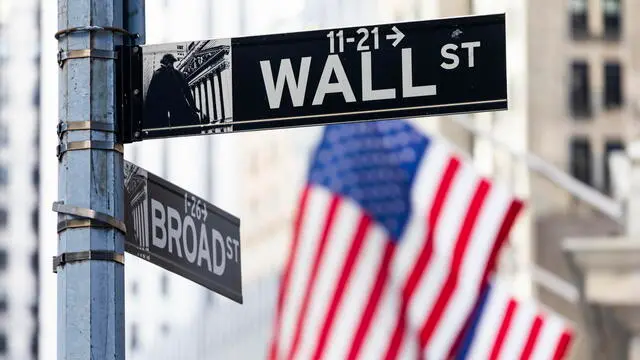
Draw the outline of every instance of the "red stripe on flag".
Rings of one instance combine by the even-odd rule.
[[[326,247],[328,235],[333,224],[337,208],[341,200],[340,197],[333,195],[328,211],[326,221],[324,225],[321,237],[318,243],[318,247],[313,262],[310,277],[306,287],[302,304],[301,310],[298,314],[298,318],[296,324],[292,346],[290,350],[288,358],[289,360],[293,359],[299,345],[300,337],[306,316],[311,295],[314,288],[320,262],[323,257],[323,254]]]
[[[303,191],[299,203],[298,211],[294,222],[293,235],[291,247],[291,251],[284,269],[284,273],[281,282],[278,299],[276,313],[276,318],[274,325],[272,341],[269,359],[274,360],[278,358],[278,348],[279,336],[283,306],[287,293],[293,264],[298,250],[301,224],[306,208],[310,191],[311,191],[310,186],[306,186]]]
[[[500,251],[502,250],[514,223],[518,215],[523,208],[523,201],[515,199],[511,203],[506,213],[498,233],[486,268],[483,277],[483,282],[480,287],[480,291],[484,287],[491,273],[495,270]]]
[[[355,267],[354,265],[358,256],[367,233],[370,228],[371,220],[370,216],[362,215],[354,238],[348,251],[345,263],[338,280],[329,308],[325,317],[324,323],[321,329],[319,338],[313,355],[313,359],[319,359],[322,355],[327,339],[334,322],[336,312],[345,292],[345,288],[348,281],[352,274]]]
[[[543,320],[541,315],[537,315],[529,331],[529,334],[526,342],[521,354],[520,359],[522,360],[526,360],[530,358],[532,354],[535,347],[536,342],[541,330]]]
[[[492,251],[488,260],[487,265],[484,271],[483,280],[479,287],[477,295],[481,293],[481,292],[487,284],[490,275],[495,270],[496,264],[499,254],[507,240],[508,236],[517,216],[524,206],[523,202],[520,200],[514,199],[511,203],[506,213],[493,245]],[[451,358],[456,353],[459,346],[465,333],[463,330],[458,336],[450,351]],[[465,329],[467,329],[471,320],[471,313],[466,322]],[[479,297],[474,305],[474,309],[478,306],[480,299]]]
[[[384,253],[382,261],[378,270],[375,283],[368,298],[369,299],[367,303],[360,322],[355,333],[355,336],[348,354],[347,359],[353,359],[357,358],[367,333],[369,329],[375,313],[378,308],[383,292],[384,286],[386,285],[389,272],[390,263],[396,248],[395,244],[391,241],[387,239],[387,244]]]
[[[435,303],[433,310],[429,313],[420,333],[420,347],[423,349],[430,340],[436,326],[442,319],[444,313],[457,286],[459,279],[463,261],[471,239],[474,227],[491,186],[486,180],[481,180],[478,184],[468,208],[456,243],[454,248],[451,265],[449,269],[449,273]]]
[[[568,350],[573,335],[572,334],[569,330],[565,330],[562,334],[559,341],[554,354],[552,358],[554,360],[560,360],[564,358]]]
[[[417,287],[418,283],[432,256],[433,252],[433,239],[435,232],[436,225],[447,197],[450,193],[450,189],[454,178],[460,167],[460,162],[456,157],[451,157],[448,163],[436,193],[427,221],[427,234],[423,248],[413,269],[407,280],[402,292],[402,297],[398,319],[391,341],[387,350],[385,359],[396,359],[399,349],[403,339],[406,326],[406,312],[409,301],[414,292]]]
[[[499,358],[500,353],[501,349],[504,344],[506,336],[508,332],[513,316],[518,304],[514,299],[510,299],[507,306],[503,320],[492,348],[491,354],[489,358],[491,360],[495,360]]]

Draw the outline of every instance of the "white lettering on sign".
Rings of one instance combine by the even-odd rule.
[[[301,59],[301,64],[297,79],[291,64],[291,59],[287,58],[280,61],[279,69],[275,81],[269,60],[260,61],[267,98],[271,109],[276,109],[281,106],[284,87],[288,86],[292,104],[296,107],[303,106],[308,83],[309,72],[312,64],[312,57],[305,57]],[[346,103],[357,101],[352,87],[339,55],[335,54],[329,54],[326,60],[311,105],[322,105],[327,94],[336,93],[341,93]],[[433,96],[437,94],[437,85],[415,85],[413,81],[413,61],[411,48],[402,48],[401,53],[402,65],[401,70],[402,98]],[[373,89],[372,51],[361,52],[362,101],[372,101],[397,98],[397,92],[395,88]],[[449,44],[443,47],[442,53],[454,61],[456,67],[459,61],[456,55],[446,51],[457,49],[457,45]],[[473,48],[479,46],[479,43],[463,43],[464,47],[469,49],[471,65],[473,65]],[[335,73],[336,82],[331,82],[332,77]],[[449,66],[443,62],[444,66]]]
[[[405,98],[409,97],[432,96],[437,94],[437,89],[436,85],[413,86],[412,48],[402,48],[402,74],[403,96]]]
[[[153,246],[164,248],[167,243],[167,236],[166,231],[164,226],[165,220],[165,211],[163,205],[159,202],[154,199],[151,199],[152,228],[152,242]]]
[[[194,221],[191,216],[186,216],[184,220],[184,224],[182,236],[183,246],[186,258],[191,263],[195,263],[198,247],[198,240],[196,236],[197,235]],[[189,231],[191,235],[189,237]],[[204,230],[206,231],[206,227]],[[204,226],[204,224],[201,225]],[[202,233],[202,227],[201,230]]]
[[[202,266],[202,261],[206,259],[208,271],[212,271],[212,261],[210,252],[209,247],[209,243],[207,239],[207,235],[206,228],[204,224],[202,224],[201,227],[199,242],[197,262],[198,266]]]
[[[212,232],[213,250],[213,272],[217,275],[222,275],[224,272],[226,264],[226,258],[224,252],[224,247],[223,238],[221,233],[215,229],[212,229],[211,234]],[[217,253],[221,253],[220,259],[222,260],[218,264],[217,258]],[[218,244],[220,248],[220,252],[218,252]]]
[[[346,102],[355,102],[356,100],[343,66],[338,54],[333,54],[328,56],[312,103],[314,105],[320,105],[323,103],[325,95],[328,93],[342,93]],[[330,83],[331,75],[335,73],[337,79],[337,83]]]
[[[182,235],[182,227],[180,219],[180,215],[177,210],[176,210],[168,206],[167,211],[169,224],[168,228],[169,238],[168,245],[168,249],[169,253],[173,253],[173,245],[175,244],[177,251],[178,256],[182,257],[182,253],[179,242]]]
[[[200,266],[205,262],[207,270],[221,276],[225,270],[227,260],[239,263],[239,240],[227,236],[225,240],[222,234],[215,228],[210,229],[211,240],[209,240],[207,227],[203,221],[198,228],[192,215],[185,214],[184,219],[177,210],[169,206],[165,207],[162,203],[152,198],[151,202],[152,214],[152,245],[157,248],[166,249],[171,253],[175,253],[177,257],[184,259],[188,262]]]
[[[327,33],[326,37],[329,38],[329,52],[332,54],[336,52],[336,41],[338,45],[337,51],[341,53],[345,51],[345,40],[347,44],[355,43],[357,38],[359,37],[356,47],[356,51],[370,51],[372,46],[374,51],[380,49],[380,32],[379,27],[375,26],[370,31],[367,27],[357,28],[354,35],[352,30],[343,30],[343,29],[336,31],[332,30]],[[395,25],[386,30],[383,27],[382,31],[387,33],[385,37],[386,40],[392,40],[391,46],[396,47],[404,39],[405,35]],[[371,46],[370,35],[371,34],[373,44]],[[346,36],[347,31],[350,35]],[[353,37],[349,36],[353,34]]]
[[[460,61],[459,56],[455,53],[458,49],[458,45],[450,43],[445,45],[441,48],[441,56],[446,59],[452,62],[442,62],[441,65],[442,69],[451,70],[456,69],[459,65]],[[467,49],[468,67],[471,68],[475,67],[474,52],[475,48],[481,47],[481,43],[478,41],[473,42],[465,42],[460,44],[460,48]]]
[[[373,75],[371,59],[371,52],[361,52],[362,70],[362,95],[363,101],[375,100],[390,99],[394,99],[396,96],[396,92],[393,88],[373,90],[372,79]]]
[[[291,60],[288,58],[281,60],[278,72],[277,79],[274,84],[274,78],[272,73],[270,61],[265,60],[260,62],[262,73],[264,83],[270,108],[275,109],[280,107],[282,95],[285,83],[287,83],[294,107],[299,107],[303,105],[310,65],[311,61],[311,57],[302,57],[301,62],[300,69],[297,82],[292,67]]]

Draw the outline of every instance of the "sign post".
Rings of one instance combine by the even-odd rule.
[[[125,160],[125,199],[127,233],[125,247],[126,251],[172,272],[189,279],[237,302],[242,304],[241,265],[239,219],[196,196]]]
[[[58,0],[58,30],[59,90],[60,99],[58,132],[60,141],[58,148],[58,200],[52,209],[58,213],[58,255],[54,257],[53,266],[57,276],[57,356],[50,357],[59,359],[110,359],[123,360],[125,356],[124,291],[124,226],[123,145],[116,140],[116,59],[115,46],[122,43],[123,34],[116,31],[122,27],[122,10],[114,0]]]
[[[127,142],[156,138],[281,128],[469,112],[504,110],[507,106],[505,15],[499,14],[323,30],[271,35],[207,40],[143,46],[133,58],[131,72],[140,74],[129,88],[139,91],[129,96],[137,100],[133,110],[125,119],[123,139]]]

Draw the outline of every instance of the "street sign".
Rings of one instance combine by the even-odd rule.
[[[130,253],[193,281],[237,302],[242,304],[241,264],[239,226],[239,219],[194,195],[125,160],[125,198],[126,210],[125,219],[127,230],[125,250]]]
[[[142,46],[132,61],[132,72],[139,75],[131,89],[139,89],[132,97],[140,97],[139,107],[124,126],[124,142],[154,138],[281,128],[326,124],[507,109],[505,14],[495,14],[410,22],[331,29],[325,30]]]

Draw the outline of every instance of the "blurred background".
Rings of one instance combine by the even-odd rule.
[[[640,12],[640,0],[187,0],[146,0],[146,44],[316,29],[500,12],[506,12],[509,111],[422,119],[418,122],[426,131],[446,138],[474,160],[480,172],[507,182],[528,205],[516,224],[499,270],[513,283],[520,299],[533,298],[576,323],[578,335],[570,354],[576,359],[631,359],[640,346],[640,243],[637,238],[640,217],[633,177],[637,164],[626,154],[638,135],[640,44],[640,23],[631,19]],[[135,257],[126,255],[126,350],[128,359],[264,359],[273,321],[279,278],[290,238],[291,218],[306,171],[308,158],[321,127],[150,141],[125,146],[125,158],[199,195],[242,219],[241,235],[244,305],[239,305]],[[57,198],[57,163],[55,155],[58,93],[56,52],[57,0],[0,0],[0,359],[53,359],[56,347],[56,277],[50,266],[57,249],[56,216],[50,206]]]

